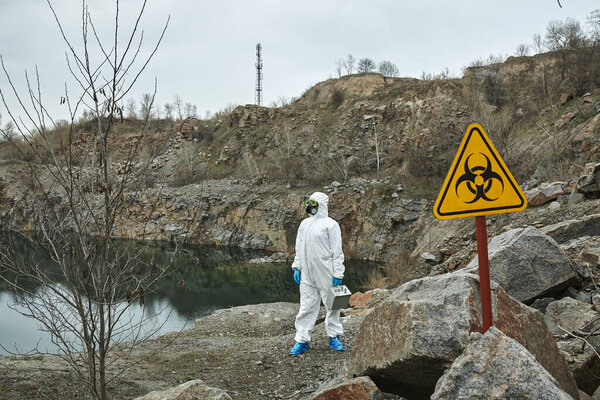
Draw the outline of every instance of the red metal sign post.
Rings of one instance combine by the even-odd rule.
[[[480,289],[480,295],[482,318],[483,334],[493,325],[493,323],[491,296],[490,277],[488,254],[488,249],[486,225],[486,220],[485,216],[476,216],[476,231],[478,254]]]

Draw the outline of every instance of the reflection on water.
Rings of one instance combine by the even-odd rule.
[[[241,305],[284,301],[291,302],[299,302],[298,286],[293,282],[291,270],[289,264],[249,264],[249,259],[266,256],[264,252],[227,247],[201,246],[189,246],[176,256],[177,269],[154,288],[153,292],[146,295],[144,306],[135,304],[130,308],[133,319],[148,318],[148,329],[152,331],[159,328],[158,334],[179,330],[190,324],[197,318],[208,315],[217,309]],[[0,344],[13,351],[16,344],[21,351],[32,350],[38,343],[40,348],[54,351],[55,347],[52,343],[48,334],[40,331],[36,321],[21,315],[10,307],[16,303],[16,295],[7,291],[5,287],[0,286]],[[362,289],[362,285],[367,281],[371,270],[378,267],[374,263],[348,261],[346,265],[346,274],[344,282],[353,292]],[[28,242],[22,240],[13,243],[26,258],[33,258],[52,269],[51,262],[40,249],[36,249]],[[152,258],[157,263],[167,263],[172,255],[172,250],[166,247],[152,247],[145,250],[144,257]],[[137,244],[131,241],[123,241],[122,246],[134,248]],[[4,350],[0,349],[0,354],[5,354]]]

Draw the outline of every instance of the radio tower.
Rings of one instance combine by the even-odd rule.
[[[262,60],[261,53],[262,47],[259,42],[256,46],[256,53],[257,57],[256,66],[256,84],[255,103],[260,106],[262,105],[262,78],[263,80],[262,71]]]

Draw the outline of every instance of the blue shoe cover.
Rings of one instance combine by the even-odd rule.
[[[290,349],[289,354],[292,355],[296,355],[301,354],[305,352],[309,349],[309,344],[308,342],[304,343],[300,342],[296,342],[296,344]]]
[[[334,350],[340,351],[344,351],[345,349],[344,345],[341,342],[338,335],[335,337],[330,337],[329,342],[329,347]]]

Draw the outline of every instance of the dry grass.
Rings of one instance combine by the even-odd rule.
[[[365,290],[370,290],[378,288],[385,288],[386,286],[387,280],[383,272],[378,269],[373,269],[370,273],[367,281],[364,286]]]
[[[398,254],[384,266],[383,271],[386,278],[386,287],[390,288],[399,286],[409,281],[423,277],[428,273],[416,260],[412,258],[409,252],[405,251]]]

